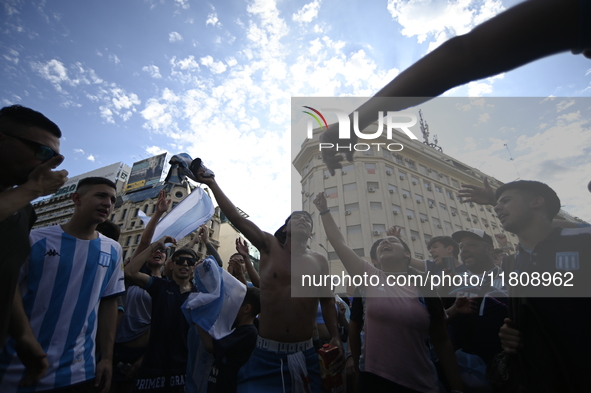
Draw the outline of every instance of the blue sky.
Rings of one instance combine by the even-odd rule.
[[[218,181],[232,199],[266,231],[275,231],[290,211],[290,96],[369,96],[419,58],[453,35],[464,33],[476,25],[517,2],[513,1],[437,0],[343,1],[279,1],[267,0],[206,2],[189,0],[69,1],[30,1],[4,0],[0,9],[2,33],[0,51],[1,73],[0,97],[3,105],[18,103],[39,110],[56,122],[63,130],[62,153],[67,157],[63,165],[74,176],[121,160],[128,164],[164,151],[172,153],[186,152],[205,161],[216,173]],[[498,77],[476,82],[449,92],[447,96],[504,97],[590,97],[591,93],[591,61],[566,53],[539,61]],[[490,135],[465,135],[439,125],[426,115],[433,133],[437,133],[448,154],[457,154],[459,159],[486,171],[491,162],[477,161],[486,153],[498,158],[502,152],[490,147]],[[514,129],[496,137],[514,147],[512,151],[530,164],[535,142],[547,140],[543,129]],[[562,176],[561,188],[566,180],[581,183],[581,173],[591,173],[585,155],[580,152],[570,160],[560,165],[580,165],[579,177]],[[586,200],[573,198],[570,205],[582,218],[591,219],[581,206]],[[571,139],[580,138],[579,146],[591,146],[579,127]],[[572,193],[587,198],[585,181],[581,190]]]

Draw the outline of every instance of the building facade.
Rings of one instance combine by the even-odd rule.
[[[408,244],[414,258],[425,259],[430,257],[426,245],[433,237],[442,235],[451,236],[454,232],[471,228],[482,229],[490,235],[504,233],[513,248],[517,243],[517,236],[504,231],[492,207],[469,203],[462,203],[457,195],[462,183],[482,186],[484,178],[488,178],[491,186],[496,189],[503,183],[443,153],[438,146],[409,139],[401,134],[396,135],[403,145],[402,151],[391,151],[384,147],[391,142],[383,137],[371,141],[367,150],[356,152],[354,162],[343,161],[343,168],[331,177],[323,162],[319,149],[318,138],[321,130],[314,130],[314,139],[306,139],[293,162],[301,177],[301,188],[302,208],[312,214],[314,225],[310,248],[328,256],[331,274],[341,274],[343,266],[327,239],[313,201],[318,192],[325,192],[332,215],[349,245],[359,256],[368,259],[371,246],[378,238],[384,237],[387,229],[393,226],[401,227],[401,236]],[[572,217],[561,211],[561,218],[572,221]],[[363,150],[366,146],[358,146]]]

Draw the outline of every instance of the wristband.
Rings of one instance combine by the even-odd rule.
[[[320,215],[324,215],[330,212],[330,209],[328,209],[323,211],[322,211],[318,214]]]

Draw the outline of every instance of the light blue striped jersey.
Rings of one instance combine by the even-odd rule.
[[[99,304],[102,298],[117,296],[125,291],[122,266],[121,247],[118,243],[102,235],[93,240],[79,240],[65,233],[59,225],[32,231],[30,235],[31,245],[31,254],[22,268],[19,281],[25,310],[34,333],[43,349],[48,354],[49,370],[37,385],[30,388],[19,388],[18,385],[25,369],[15,353],[13,339],[9,340],[0,354],[0,392],[30,392],[54,389],[79,383],[95,377],[95,342]]]

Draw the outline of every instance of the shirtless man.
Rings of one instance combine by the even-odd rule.
[[[238,392],[322,391],[319,370],[318,357],[312,343],[312,333],[316,316],[317,305],[320,300],[324,320],[332,338],[330,344],[337,346],[341,354],[330,370],[340,370],[343,365],[342,346],[337,325],[337,316],[333,297],[328,288],[321,288],[318,297],[291,297],[292,269],[295,277],[301,273],[312,274],[328,274],[328,264],[326,258],[306,247],[312,228],[312,219],[308,212],[294,212],[274,236],[259,229],[254,223],[240,215],[234,205],[223,192],[213,177],[203,177],[201,169],[196,178],[210,187],[221,209],[228,218],[261,253],[260,269],[261,313],[259,319],[259,335],[256,349],[246,365],[242,367],[238,376]]]

